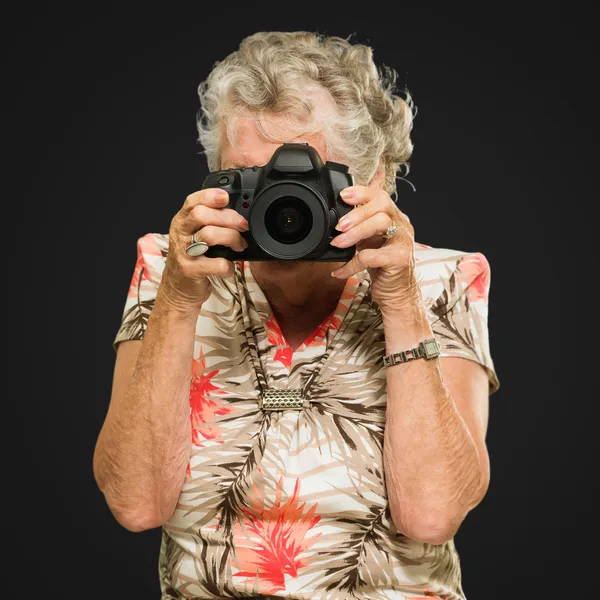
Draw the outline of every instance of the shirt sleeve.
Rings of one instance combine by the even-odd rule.
[[[487,372],[490,396],[499,389],[500,385],[491,354],[488,324],[489,295],[491,280],[491,269],[486,257],[481,253],[470,253],[458,260],[455,269],[444,282],[444,289],[437,299],[429,307],[429,317],[434,334],[441,347],[441,356],[453,356],[465,358],[481,364]]]
[[[122,319],[113,342],[113,346],[115,350],[120,342],[128,340],[142,340],[146,331],[149,317],[154,306],[157,292],[161,279],[166,257],[166,251],[168,244],[164,236],[150,233],[137,240],[137,259],[125,303]]]

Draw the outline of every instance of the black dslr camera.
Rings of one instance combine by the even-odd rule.
[[[269,260],[293,260],[347,262],[355,255],[355,245],[348,248],[336,248],[329,243],[339,232],[334,228],[341,217],[353,209],[339,198],[340,191],[354,183],[346,165],[328,161],[324,166],[317,151],[307,144],[285,143],[275,151],[270,161],[265,166],[223,170],[211,172],[204,181],[202,188],[221,188],[229,192],[229,203],[226,207],[233,209],[247,219],[250,231],[242,233],[249,246],[242,252],[236,252],[225,246],[213,246],[204,254],[208,257],[224,257],[230,260],[264,261]]]

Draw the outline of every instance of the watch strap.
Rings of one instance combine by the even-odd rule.
[[[391,366],[422,358],[430,360],[439,356],[441,352],[439,344],[435,338],[428,338],[420,343],[418,347],[411,349],[390,354],[383,357],[383,362],[385,367]]]

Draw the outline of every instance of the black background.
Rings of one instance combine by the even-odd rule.
[[[492,267],[489,326],[492,352],[502,388],[491,400],[488,442],[492,468],[491,488],[483,502],[468,516],[456,538],[468,600],[578,596],[586,590],[590,556],[578,543],[592,516],[593,494],[589,492],[590,442],[568,417],[575,411],[584,422],[590,407],[567,392],[569,353],[553,350],[572,342],[573,331],[560,309],[576,311],[580,297],[563,294],[576,282],[577,245],[567,240],[565,211],[575,199],[564,195],[567,135],[581,124],[574,87],[560,82],[569,68],[566,49],[578,36],[560,5],[445,6],[439,10],[357,5],[195,3],[168,12],[164,5],[119,6],[23,8],[4,22],[5,148],[11,154],[5,165],[18,184],[5,201],[12,227],[6,272],[9,303],[4,319],[17,340],[16,376],[5,430],[10,443],[6,463],[12,507],[5,520],[12,537],[5,543],[15,564],[5,581],[25,598],[56,591],[61,598],[158,598],[158,529],[134,535],[117,525],[92,479],[92,453],[109,401],[114,354],[111,343],[118,327],[136,255],[135,240],[148,232],[164,232],[187,195],[199,187],[207,169],[196,138],[197,87],[215,62],[235,49],[243,37],[259,30],[308,30],[353,38],[374,47],[376,61],[394,67],[418,104],[410,177],[418,192],[400,186],[400,207],[409,215],[423,244],[485,253]],[[568,572],[571,560],[583,565],[583,571]]]

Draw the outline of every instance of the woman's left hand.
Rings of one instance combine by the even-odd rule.
[[[332,273],[336,278],[345,279],[367,268],[371,278],[371,296],[383,312],[406,311],[408,307],[420,300],[420,289],[416,279],[414,251],[414,229],[409,219],[396,205],[388,194],[380,189],[363,186],[352,186],[343,190],[340,195],[347,204],[355,208],[341,219],[335,228],[343,233],[334,238],[331,243],[334,247],[345,248],[356,244],[357,248],[355,256],[346,264]],[[396,234],[387,240],[384,236],[389,226],[395,223],[398,228]]]

